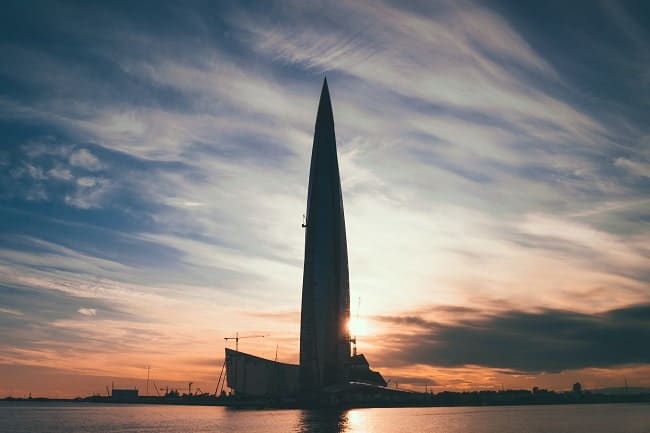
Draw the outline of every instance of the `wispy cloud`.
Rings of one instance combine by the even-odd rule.
[[[97,157],[86,149],[82,148],[77,150],[70,155],[69,160],[72,166],[80,167],[87,170],[92,171],[97,171],[102,169],[102,165]]]
[[[15,309],[5,308],[0,307],[0,312],[11,315],[16,316],[23,316],[24,314],[24,313],[20,311]]]
[[[96,314],[96,309],[92,308],[90,308],[82,307],[77,310],[79,313],[85,316],[95,316]]]
[[[644,177],[650,177],[650,163],[643,162],[639,161],[632,161],[622,157],[620,157],[615,160],[614,165],[623,169],[627,171],[631,174],[635,176]]]

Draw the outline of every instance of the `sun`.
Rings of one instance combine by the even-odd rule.
[[[359,336],[367,336],[370,330],[370,326],[368,321],[362,318],[356,317],[351,317],[348,323],[348,327],[350,334],[350,336],[354,337]]]

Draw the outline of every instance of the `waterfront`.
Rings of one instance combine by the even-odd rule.
[[[84,403],[50,403],[2,402],[0,406],[0,431],[7,433],[179,433],[183,432],[202,433],[350,433],[365,432],[390,433],[560,433],[650,433],[650,404],[633,404],[534,406],[466,407],[402,408],[358,409],[343,411],[276,410],[236,410],[220,407],[171,406],[149,405],[111,405]]]

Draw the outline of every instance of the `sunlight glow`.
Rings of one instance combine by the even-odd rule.
[[[351,337],[360,336],[365,336],[370,335],[371,327],[370,322],[363,318],[351,317],[348,323],[348,327]]]

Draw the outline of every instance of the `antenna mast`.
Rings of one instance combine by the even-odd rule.
[[[353,356],[357,356],[357,335],[354,336],[354,337],[350,339],[353,345]],[[360,306],[361,298],[359,295],[358,300],[356,315],[357,325],[359,322]]]

